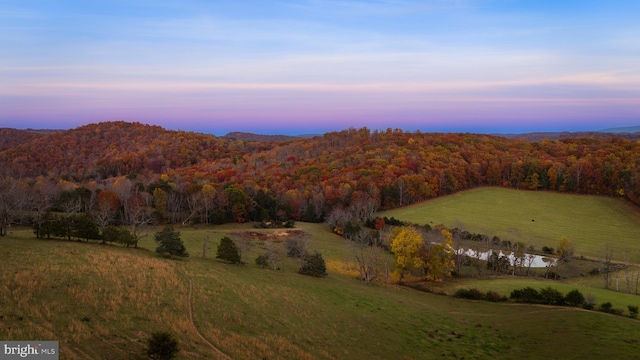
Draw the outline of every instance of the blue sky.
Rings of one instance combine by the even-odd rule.
[[[640,125],[640,1],[634,1],[396,0],[361,1],[317,0],[287,1],[18,1],[0,1],[0,127],[31,128],[70,128],[93,122],[114,120],[137,121],[177,129],[223,134],[230,131],[297,134],[316,133],[366,126],[372,129],[397,128],[426,131],[502,132],[593,130],[617,126]]]

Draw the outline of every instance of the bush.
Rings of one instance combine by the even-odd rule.
[[[629,317],[634,319],[637,318],[639,310],[639,307],[637,306],[628,305]]]
[[[614,310],[611,302],[606,302],[601,304],[600,303],[599,310],[606,313],[613,313]]]
[[[513,290],[509,297],[517,302],[530,303],[540,303],[541,301],[540,295],[537,290],[530,287],[525,287],[527,288]]]
[[[321,254],[316,252],[315,254],[311,255],[305,255],[301,266],[299,270],[300,274],[319,277],[327,276],[326,265],[324,260]]]
[[[564,305],[564,295],[558,290],[549,286],[548,287],[541,289],[539,293],[541,302],[545,304],[552,305]]]
[[[542,248],[542,252],[545,254],[550,254],[550,255],[554,254],[555,251],[554,248],[546,246],[543,246]]]
[[[506,301],[508,300],[505,296],[501,296],[499,293],[492,291],[488,291],[486,294],[485,298],[487,301],[496,302]]]
[[[454,295],[454,297],[467,299],[476,300],[480,300],[484,299],[484,294],[477,289],[473,288],[471,289],[459,289]]]
[[[169,332],[161,332],[154,332],[148,340],[147,345],[146,353],[148,357],[158,360],[169,360],[174,358],[178,354],[179,350],[178,343],[174,335]]]
[[[585,302],[585,298],[579,290],[575,289],[567,293],[567,294],[564,299],[565,303],[570,306],[582,306]]]

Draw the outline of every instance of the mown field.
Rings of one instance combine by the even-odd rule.
[[[598,258],[602,257],[607,243],[613,250],[613,259],[620,261],[640,263],[640,208],[620,198],[516,190],[501,188],[478,188],[403,208],[381,213],[380,215],[420,224],[443,224],[450,227],[458,227],[472,232],[485,234],[515,241],[522,241],[533,246],[539,251],[545,245],[556,249],[559,238],[565,237],[573,241],[576,255]]]
[[[226,264],[215,260],[215,250],[221,236],[240,230],[254,230],[247,224],[215,227],[177,227],[191,255],[185,259],[170,260],[148,250],[139,250],[89,243],[35,239],[29,230],[12,230],[7,238],[0,238],[0,252],[4,255],[0,265],[0,340],[39,339],[60,341],[61,359],[143,359],[144,341],[154,330],[168,330],[176,334],[182,347],[178,359],[456,359],[511,359],[570,358],[594,359],[607,358],[632,359],[640,352],[640,324],[637,320],[579,309],[468,301],[411,290],[393,285],[368,285],[355,279],[343,265],[349,256],[345,240],[333,235],[321,224],[298,224],[298,228],[311,235],[309,249],[321,251],[328,264],[329,277],[319,279],[295,274],[298,262],[289,258],[280,271],[258,268],[253,261],[261,249],[257,241],[244,266]],[[203,240],[209,236],[208,258],[202,259]],[[140,245],[151,250],[155,248],[150,234]]]

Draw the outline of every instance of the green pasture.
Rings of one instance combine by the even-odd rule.
[[[624,359],[640,352],[640,329],[638,320],[569,308],[505,304],[462,300],[413,290],[390,284],[371,285],[355,279],[345,264],[350,255],[345,240],[332,234],[321,224],[297,224],[298,228],[310,234],[309,249],[321,251],[327,261],[329,276],[320,279],[297,275],[298,260],[287,259],[279,271],[259,268],[253,262],[264,244],[257,240],[244,265],[226,264],[215,259],[215,251],[221,237],[239,231],[254,230],[246,224],[209,227],[178,227],[191,257],[171,260],[154,253],[153,228],[140,244],[143,250],[75,241],[34,239],[30,230],[12,230],[8,237],[0,238],[0,251],[4,254],[0,266],[0,340],[60,340],[61,359],[143,359],[144,342],[152,331],[169,330],[177,336],[182,347],[178,359],[223,359],[214,348],[234,359],[509,359],[571,358],[596,359],[607,357]],[[202,259],[203,241],[209,236],[207,258]],[[614,306],[627,305],[625,299]],[[275,230],[255,230],[271,233]]]
[[[566,194],[549,192],[529,191],[484,187],[463,192],[398,209],[379,213],[379,216],[386,216],[418,224],[443,224],[450,227],[458,227],[472,232],[498,236],[502,239],[521,241],[534,246],[538,252],[544,246],[556,248],[559,238],[566,237],[574,243],[576,255],[602,258],[606,243],[613,249],[613,258],[620,261],[640,263],[640,208],[620,198]]]

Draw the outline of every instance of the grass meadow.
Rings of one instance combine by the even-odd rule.
[[[320,251],[327,262],[329,276],[320,279],[297,275],[298,261],[287,258],[278,271],[256,267],[254,260],[265,245],[259,240],[245,259],[246,265],[231,265],[215,260],[215,251],[221,237],[242,230],[252,230],[249,224],[208,227],[177,227],[191,257],[171,260],[154,253],[153,228],[138,250],[92,243],[34,239],[30,230],[12,229],[8,237],[0,239],[0,252],[4,255],[0,265],[0,340],[60,340],[61,359],[144,359],[145,341],[153,330],[168,330],[176,334],[182,348],[178,359],[460,359],[633,358],[640,352],[640,324],[637,320],[579,309],[463,300],[413,290],[391,284],[366,284],[356,279],[348,263],[349,253],[345,240],[330,233],[324,224],[301,224],[297,227],[310,235],[309,249]],[[492,290],[508,292],[511,285],[499,281],[485,285]],[[207,257],[202,259],[203,242],[209,237]],[[613,304],[618,307],[629,301],[625,298]],[[449,286],[468,286],[461,282],[452,282]]]
[[[559,238],[566,237],[573,242],[576,255],[596,258],[603,257],[607,243],[613,250],[614,260],[636,263],[640,263],[640,210],[635,206],[620,198],[516,190],[510,189],[485,187],[462,192],[406,207],[378,214],[418,224],[442,224],[492,236],[497,235],[502,239],[521,241],[534,246],[538,252],[545,245],[556,249]]]

